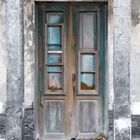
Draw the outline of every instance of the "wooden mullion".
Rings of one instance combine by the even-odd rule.
[[[62,27],[63,25],[63,23],[59,24],[61,23],[57,24],[59,23],[54,24],[56,23],[53,24],[51,23],[47,23],[47,27]]]
[[[82,73],[87,73],[96,74],[96,71],[79,71]]]
[[[55,63],[51,64],[46,64],[46,66],[63,66],[65,64],[61,63]]]
[[[64,14],[62,13],[65,11],[61,10],[58,10],[46,9],[45,12],[45,14],[50,13]],[[50,7],[49,6],[49,8],[50,8]]]
[[[42,100],[57,100],[55,99],[62,100],[60,99],[64,100],[66,98],[63,93],[61,96],[61,94],[57,94],[60,96],[51,96],[47,94],[43,94],[42,98],[41,96]]]
[[[89,49],[79,49],[79,52],[82,54],[96,54],[97,52],[97,50]]]
[[[60,74],[64,72],[62,71],[48,71],[48,73],[60,73]]]
[[[55,64],[46,64],[46,66],[63,66],[63,64],[62,63],[59,63]]]
[[[44,92],[44,98],[45,96],[50,97],[55,97],[56,100],[56,97],[63,96],[65,96],[65,94],[62,87],[62,90],[57,90],[53,91],[48,89]]]
[[[53,44],[47,43],[47,46],[64,46],[61,44]]]
[[[83,94],[82,92],[82,96],[76,96],[77,100],[99,100],[100,98],[100,96],[98,94],[94,93],[93,94],[93,90],[92,93],[87,94]],[[84,92],[85,92],[85,91],[84,90]],[[86,92],[87,92],[87,91],[86,90]]]
[[[51,54],[62,54],[64,52],[60,51],[56,51],[52,50],[50,52],[50,50],[46,53]]]

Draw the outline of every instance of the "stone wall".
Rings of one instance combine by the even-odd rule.
[[[23,126],[22,129],[23,127],[22,139],[25,140],[35,140],[35,131],[34,116],[34,112],[33,108],[27,108],[29,109],[25,109],[24,117],[23,122]]]
[[[6,47],[6,70],[7,74],[6,87],[6,140],[20,140],[22,136],[22,129],[23,109],[23,96],[24,98],[23,89],[24,84],[23,79],[23,74],[24,72],[23,67],[23,40],[23,1],[21,0],[5,0],[6,4]]]
[[[113,80],[114,86],[113,84],[114,90],[114,140],[130,140],[131,138],[131,121],[130,102],[130,45],[131,25],[131,0],[114,0],[113,7],[113,42],[113,49],[114,47],[113,56],[114,56],[113,61]]]
[[[35,109],[34,111],[35,105],[35,5],[34,0],[24,0],[24,108],[23,127],[23,134],[22,136],[23,140],[34,140],[35,138]]]
[[[140,139],[140,105],[140,71],[140,1],[138,0],[132,0],[132,11],[131,16],[132,20],[131,37],[131,46],[130,53],[130,66],[131,70],[130,73],[130,77],[131,95],[131,103],[132,121],[132,139],[135,140]]]
[[[1,51],[0,56],[0,91],[1,95],[0,96],[1,96],[0,101],[0,113],[1,113],[5,110],[3,110],[5,105],[6,97],[6,46],[5,48],[6,44],[6,37],[5,39],[6,31],[5,33],[6,29],[5,25],[6,23],[6,16],[5,18],[6,14],[5,2],[6,1],[2,0],[0,2],[0,53]]]
[[[4,138],[5,136],[6,127],[5,122],[6,121],[5,118],[6,100],[6,36],[5,38],[6,34],[6,9],[5,0],[1,0],[0,3],[0,138]]]
[[[32,0],[24,0],[24,102],[25,108],[31,107],[33,103],[34,105],[35,95],[35,33],[34,35],[35,29],[35,12],[34,1]]]
[[[0,139],[15,140],[35,140],[35,134],[39,135],[37,130],[35,132],[35,128],[37,129],[37,123],[35,127],[35,93],[36,88],[35,83],[35,5],[34,0],[24,0],[24,4],[19,0],[14,1],[12,5],[13,0],[0,0]],[[108,104],[109,110],[108,114],[109,118],[109,140],[131,140],[131,131],[132,133],[132,140],[136,140],[140,139],[140,108],[139,110],[140,102],[140,63],[140,1],[138,0],[128,0],[109,0],[108,26],[109,25],[108,33],[107,68],[107,84]],[[131,47],[130,44],[130,28],[131,30]],[[131,96],[131,111],[130,108],[130,94]],[[24,7],[24,19],[22,14],[23,9]],[[130,21],[130,14],[132,21],[132,27]],[[132,132],[131,130],[131,119],[132,120]],[[24,26],[21,26],[23,22]],[[24,49],[24,55],[22,54]],[[16,126],[12,126],[16,123]],[[24,63],[24,69],[23,66],[23,61]]]

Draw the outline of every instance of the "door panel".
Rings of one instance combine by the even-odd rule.
[[[94,133],[98,132],[99,122],[99,105],[98,101],[94,100],[93,101],[89,100],[79,100],[78,103],[78,127],[79,133]]]
[[[45,120],[46,128],[46,133],[52,133],[50,134],[57,133],[64,133],[64,101],[60,100],[54,101],[56,100],[46,100],[45,106],[46,110],[45,109],[46,116],[45,114],[46,122]]]
[[[100,76],[99,69],[100,61],[99,63],[100,41],[100,5],[89,4],[62,3],[55,4],[51,3],[47,3],[44,7],[44,33],[45,31],[44,40],[45,51],[41,53],[45,56],[44,59],[44,92],[41,96],[41,101],[43,105],[43,115],[39,118],[42,118],[43,124],[42,128],[43,132],[42,140],[69,140],[73,137],[75,137],[79,140],[84,140],[93,139],[101,130],[101,115],[102,109],[101,104],[102,100],[101,96],[99,92],[100,91],[99,76]]]

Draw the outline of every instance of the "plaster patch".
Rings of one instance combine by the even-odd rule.
[[[5,111],[5,106],[3,102],[0,102],[0,114],[3,114]]]
[[[140,53],[140,39],[139,41],[140,33],[140,23],[138,24],[134,27],[132,28],[132,32],[131,43],[132,49],[137,52]]]
[[[131,40],[131,44],[132,50],[138,52],[136,53],[140,53],[140,39],[139,41],[140,35],[140,20],[139,23],[137,25],[132,27],[132,33]],[[139,10],[139,14],[137,18],[139,19],[140,17],[140,8]]]
[[[129,128],[130,126],[130,119],[128,118],[129,119],[124,118],[120,118],[116,120],[115,119],[115,124],[118,131],[121,131]]]
[[[34,96],[35,78],[35,55],[34,57],[35,51],[34,38],[33,34],[34,30],[34,24],[33,17],[34,12],[33,1],[31,0],[25,0],[24,3],[24,36],[25,40],[24,45],[24,101],[25,107],[29,107],[33,104],[34,100]]]
[[[140,93],[139,95],[140,87],[140,77],[137,75],[140,75],[140,66],[139,68],[140,62],[140,38],[139,40],[140,36],[140,10],[139,5],[140,7],[140,2],[138,0],[134,0],[136,1],[133,1],[132,6],[132,23],[137,23],[132,26],[131,43],[131,50],[130,55],[131,53],[130,62],[130,70],[131,68],[130,75],[130,85],[131,89],[130,87],[131,99],[131,111],[133,115],[138,114],[136,115],[140,114],[140,107],[139,109],[140,103]]]
[[[22,136],[22,118],[23,98],[23,50],[23,0],[6,0],[6,47],[5,45],[6,51],[6,69],[7,75],[6,73],[7,78],[6,91],[6,130],[5,134],[6,140],[21,140]]]
[[[112,91],[108,92],[110,93],[109,96],[109,110],[113,110],[114,98],[114,93],[112,88]],[[111,88],[111,87],[110,86],[110,88]]]
[[[133,115],[140,114],[140,102],[133,102],[133,104],[131,106],[131,111]]]
[[[6,29],[5,25],[6,21],[6,14],[5,1],[0,1],[0,100],[1,102],[5,102],[6,100],[6,50],[5,46],[6,42],[5,35],[6,37]]]

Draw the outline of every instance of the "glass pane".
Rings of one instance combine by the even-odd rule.
[[[54,91],[57,90],[62,90],[62,74],[60,73],[48,73],[48,90]]]
[[[48,61],[47,59],[48,64],[58,64],[62,63],[62,54],[48,54]]]
[[[98,131],[99,127],[99,106],[98,101],[94,100],[95,101],[90,101],[86,100],[88,101],[80,101],[78,105],[78,126],[79,132],[84,133],[94,133]]]
[[[47,100],[45,113],[46,117],[46,129],[47,133],[63,133],[64,131],[64,101],[55,101],[51,100],[53,101],[48,101]]]
[[[48,72],[62,72],[62,67],[60,66],[48,66]]]
[[[94,90],[95,88],[95,74],[93,74],[81,73],[81,90]]]
[[[48,27],[48,35],[47,33],[48,37],[48,44],[61,44],[61,27]]]
[[[56,22],[56,24],[61,23],[63,23],[63,14],[61,13],[47,13],[47,23],[51,24],[55,24]]]
[[[61,50],[62,48],[62,46],[60,45],[48,45],[48,50]]]
[[[96,71],[96,59],[95,55],[91,54],[83,54],[85,55],[81,55],[81,70],[87,72],[91,72]]]
[[[80,13],[80,24],[79,22],[80,26],[79,25],[80,29],[80,47],[85,48],[90,48],[95,49],[95,26],[96,18],[95,20],[96,14],[97,13],[91,12],[87,12],[85,13]]]

